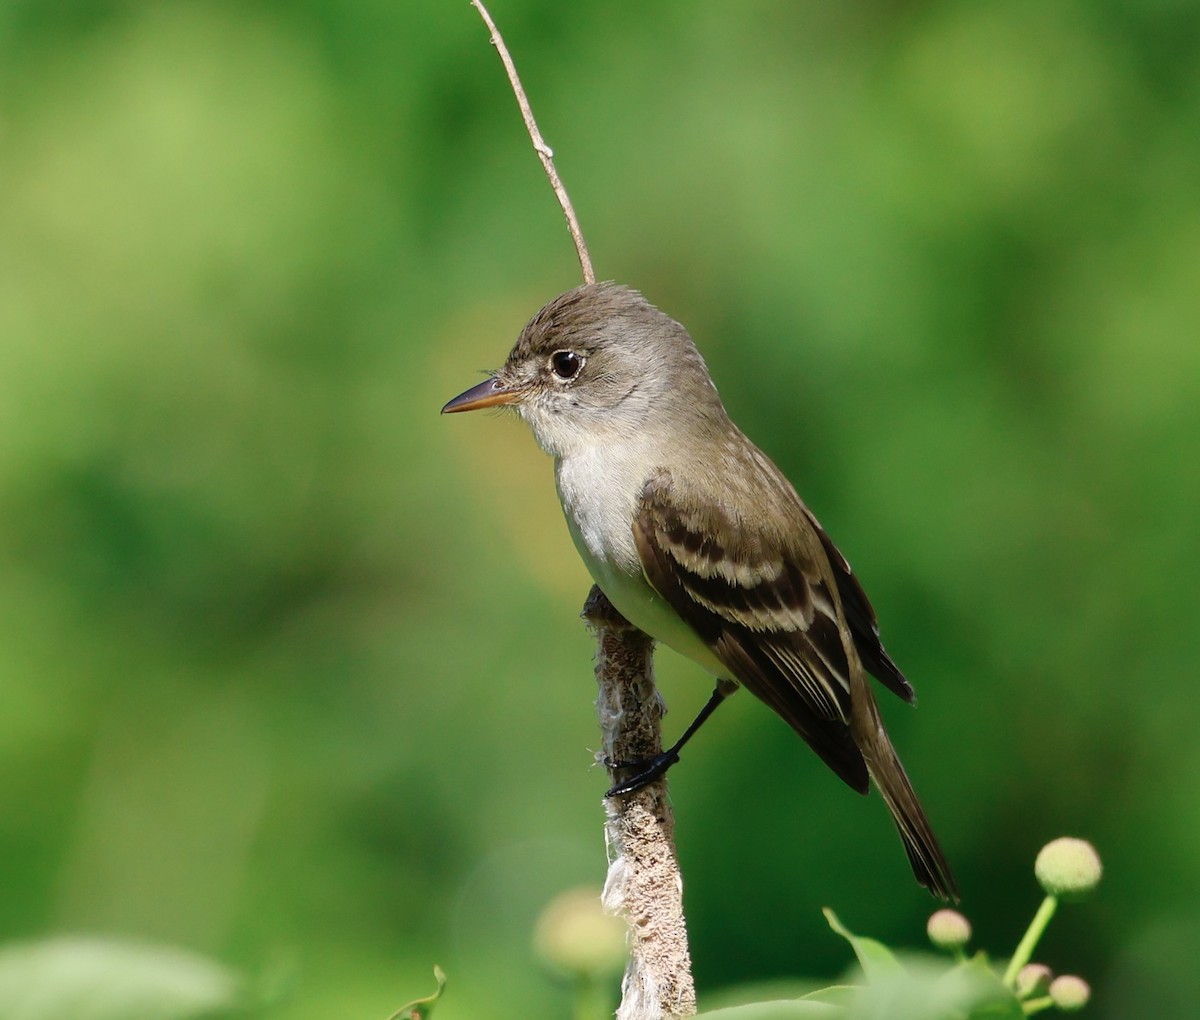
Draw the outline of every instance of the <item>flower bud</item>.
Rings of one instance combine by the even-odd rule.
[[[1090,999],[1090,986],[1081,978],[1074,975],[1061,975],[1051,982],[1049,990],[1050,997],[1057,1008],[1065,1012],[1074,1012],[1083,1008]]]
[[[957,911],[949,909],[942,909],[935,912],[929,919],[927,925],[928,936],[935,947],[950,951],[962,950],[970,940],[972,931],[969,921]]]
[[[1016,993],[1018,998],[1022,999],[1046,994],[1052,979],[1052,972],[1048,966],[1038,963],[1030,963],[1021,968],[1016,979]]]
[[[544,962],[553,969],[577,976],[595,976],[620,971],[624,965],[626,956],[625,925],[621,920],[605,912],[601,906],[599,889],[575,888],[560,894],[545,907],[536,924],[534,935],[534,949]]]
[[[1102,864],[1094,847],[1085,840],[1068,837],[1063,837],[1052,841],[1042,848],[1035,862],[1035,875],[1046,893],[1068,900],[1082,897],[1093,889],[1099,882],[1102,872]]]

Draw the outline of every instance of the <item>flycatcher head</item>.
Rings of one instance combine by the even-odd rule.
[[[660,432],[675,422],[725,416],[702,359],[686,330],[632,289],[610,283],[580,286],[550,301],[525,326],[503,367],[493,377],[448,402],[443,413],[512,404],[531,427],[541,447],[558,457],[587,444],[635,437],[648,427]]]

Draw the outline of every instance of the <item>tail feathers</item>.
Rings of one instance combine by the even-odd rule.
[[[953,874],[899,759],[885,734],[879,732],[881,739],[868,757],[869,771],[889,810],[900,835],[917,882],[942,899],[958,902],[959,894]]]

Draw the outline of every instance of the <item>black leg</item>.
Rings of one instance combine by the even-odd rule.
[[[610,770],[638,769],[634,775],[617,783],[607,791],[606,797],[613,797],[631,793],[664,775],[671,766],[679,761],[679,752],[716,709],[738,686],[731,681],[718,680],[715,688],[708,701],[680,738],[669,749],[651,758],[628,762],[604,762]]]

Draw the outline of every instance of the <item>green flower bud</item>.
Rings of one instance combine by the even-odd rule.
[[[1074,1012],[1082,1009],[1090,999],[1090,987],[1082,978],[1072,975],[1063,975],[1054,979],[1050,985],[1049,994],[1055,1006],[1065,1012]]]
[[[1052,841],[1042,848],[1035,862],[1035,874],[1045,893],[1069,900],[1079,898],[1090,892],[1099,882],[1102,872],[1102,864],[1094,847],[1084,840],[1069,837],[1063,837]]]
[[[1022,999],[1046,994],[1052,979],[1052,972],[1048,966],[1038,963],[1030,963],[1021,968],[1016,979],[1016,993],[1018,998]]]
[[[935,912],[929,919],[927,925],[927,932],[931,942],[937,948],[950,951],[956,951],[965,948],[971,937],[972,932],[970,923],[963,915],[953,909],[942,909]]]
[[[581,977],[590,977],[619,972],[624,965],[626,956],[625,923],[602,909],[599,889],[586,887],[569,890],[559,895],[546,906],[536,923],[533,942],[535,951],[552,969]]]

